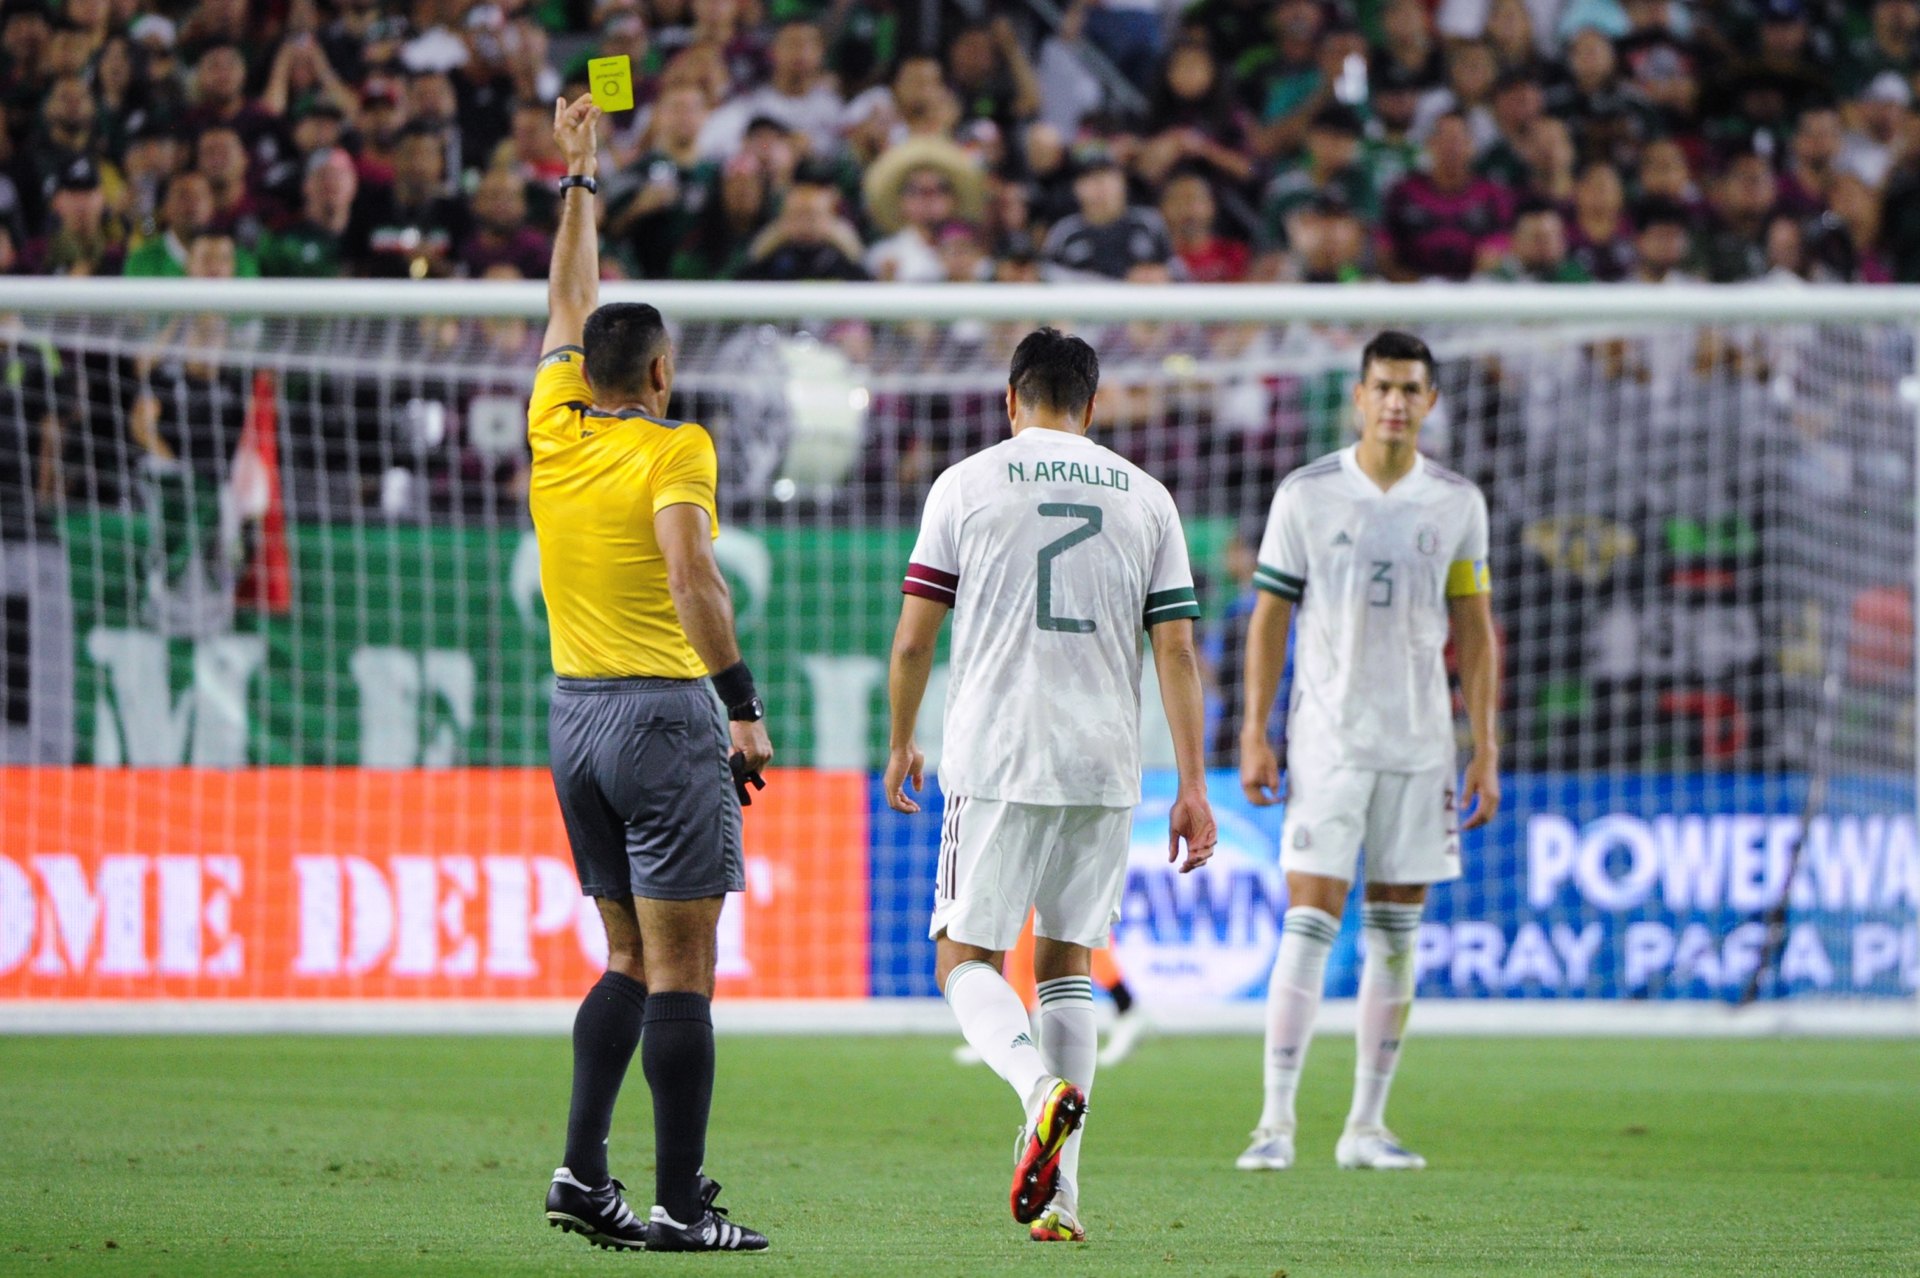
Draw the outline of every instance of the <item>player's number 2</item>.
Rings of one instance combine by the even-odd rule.
[[[1036,624],[1041,630],[1082,634],[1095,633],[1096,623],[1090,619],[1054,616],[1052,608],[1053,561],[1069,549],[1099,534],[1103,524],[1103,509],[1097,506],[1061,503],[1041,503],[1037,511],[1043,518],[1076,518],[1084,521],[1082,525],[1040,548],[1038,555],[1036,606]]]

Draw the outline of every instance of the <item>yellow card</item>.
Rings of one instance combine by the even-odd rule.
[[[629,56],[622,55],[588,60],[588,71],[592,102],[604,112],[630,111],[635,105],[632,73]]]

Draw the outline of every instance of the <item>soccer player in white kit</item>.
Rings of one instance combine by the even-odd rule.
[[[1366,955],[1358,989],[1356,1078],[1352,1106],[1335,1154],[1341,1168],[1418,1169],[1426,1160],[1402,1147],[1385,1125],[1384,1112],[1415,987],[1415,942],[1428,886],[1460,875],[1455,736],[1444,652],[1451,626],[1474,750],[1464,778],[1468,830],[1491,821],[1500,803],[1496,730],[1498,663],[1487,574],[1488,518],[1484,497],[1472,483],[1420,456],[1415,444],[1437,397],[1431,353],[1417,337],[1388,330],[1367,345],[1354,395],[1362,432],[1358,443],[1289,474],[1274,497],[1253,580],[1260,591],[1248,632],[1240,779],[1249,801],[1265,807],[1282,798],[1277,759],[1264,731],[1286,659],[1290,624],[1297,618],[1298,646],[1287,731],[1288,753],[1281,858],[1290,897],[1268,993],[1264,1067],[1265,1103],[1251,1144],[1236,1162],[1244,1170],[1282,1170],[1294,1163],[1295,1095],[1324,985],[1324,971],[1363,844],[1367,875],[1362,921]]]
[[[967,1040],[1018,1095],[1025,1113],[1011,1195],[1013,1214],[1036,1241],[1082,1241],[1077,1174],[1081,1122],[1095,1072],[1097,1041],[1090,967],[1118,917],[1141,774],[1139,731],[1143,631],[1150,638],[1180,777],[1170,816],[1169,862],[1186,843],[1185,873],[1210,859],[1216,832],[1205,789],[1202,685],[1192,623],[1199,616],[1179,513],[1165,487],[1123,457],[1087,439],[1098,380],[1098,358],[1085,342],[1044,327],[1023,339],[1013,357],[1006,400],[1013,437],[953,465],[931,486],[908,570],[890,670],[891,742],[884,787],[891,808],[919,812],[904,786],[922,786],[924,761],[912,738],[942,624],[950,609],[955,616],[940,773],[946,805],[930,934],[937,942],[937,976]],[[1004,955],[1018,940],[1030,910],[1035,914],[1034,966],[1039,998],[1037,1045],[1023,1000],[1001,975]]]

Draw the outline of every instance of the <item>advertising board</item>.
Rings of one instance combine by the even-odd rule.
[[[1815,818],[1795,864],[1805,779],[1698,773],[1623,776],[1548,774],[1507,776],[1504,808],[1491,826],[1464,837],[1462,879],[1434,890],[1419,937],[1420,996],[1453,998],[1732,999],[1742,995],[1766,942],[1768,914],[1785,899],[1787,938],[1779,963],[1788,994],[1908,996],[1920,985],[1920,864],[1910,786],[1895,781],[1843,780],[1832,786],[1830,812]],[[1148,1007],[1215,1005],[1263,1000],[1287,899],[1278,859],[1283,807],[1255,808],[1242,797],[1235,772],[1211,772],[1208,789],[1220,827],[1219,851],[1204,870],[1183,876],[1167,863],[1166,813],[1176,787],[1173,773],[1153,772],[1145,779],[1114,947],[1127,983]],[[940,810],[937,794],[918,818],[875,812],[875,914],[876,992],[934,995],[932,945],[924,939]],[[1352,997],[1362,956],[1357,909],[1350,906],[1328,966],[1328,995]]]
[[[512,999],[577,997],[604,963],[599,923],[577,886],[547,773],[535,768],[410,770],[267,768],[237,770],[0,768],[0,999]],[[1920,988],[1920,853],[1908,790],[1894,782],[1841,781],[1799,848],[1799,783],[1740,775],[1508,777],[1502,816],[1464,841],[1464,878],[1435,889],[1418,940],[1422,998],[1737,999],[1762,958],[1770,912],[1784,903],[1786,931],[1779,967],[1786,994],[1901,996]],[[746,816],[747,886],[722,913],[719,994],[722,998],[938,997],[927,930],[942,802],[936,789],[913,818],[889,812],[868,773],[777,769]],[[1277,857],[1282,809],[1247,805],[1230,771],[1209,777],[1222,837],[1211,865],[1185,876],[1165,859],[1172,773],[1147,775],[1113,944],[1118,965],[1148,1008],[1244,1004],[1263,999],[1287,899]],[[1361,956],[1357,909],[1350,908],[1327,970],[1330,996],[1352,995]]]
[[[549,777],[544,769],[361,770],[357,769],[137,770],[0,768],[0,998],[576,998],[605,966],[604,933],[575,876]],[[733,894],[723,915],[719,975],[723,997],[858,998],[868,989],[866,779],[862,774],[776,770],[746,820],[747,891]]]

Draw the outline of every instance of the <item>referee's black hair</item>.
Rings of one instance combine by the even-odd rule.
[[[1435,360],[1427,344],[1416,336],[1400,330],[1382,330],[1363,349],[1360,366],[1361,379],[1365,379],[1370,364],[1376,360],[1417,361],[1425,366],[1429,383],[1435,381]]]
[[[584,370],[597,395],[618,395],[647,391],[650,361],[664,352],[670,340],[662,316],[653,305],[641,303],[608,303],[597,308],[584,323],[582,339]]]
[[[1009,386],[1023,401],[1058,412],[1078,415],[1093,399],[1099,383],[1099,363],[1096,353],[1083,339],[1063,334],[1050,326],[1044,326],[1027,335],[1017,346],[1010,365]]]

